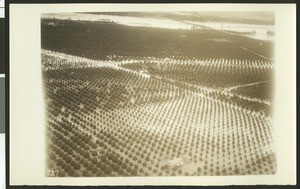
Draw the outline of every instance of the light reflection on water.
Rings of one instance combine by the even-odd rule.
[[[96,14],[80,13],[62,13],[60,14],[43,14],[42,18],[52,18],[68,20],[90,21],[107,22],[112,22],[120,24],[129,26],[152,27],[156,28],[177,29],[184,29],[188,30],[195,29],[195,26],[199,26],[199,28],[203,27],[219,30],[233,32],[241,32],[238,34],[248,37],[264,40],[274,40],[274,35],[267,35],[267,32],[275,32],[274,26],[270,25],[263,25],[243,24],[231,23],[209,22],[203,22],[181,21],[177,21],[168,19],[160,18],[136,17],[123,16],[109,15]],[[242,35],[242,32],[248,32],[253,34]]]
[[[226,31],[239,32],[254,32],[255,30],[255,34],[251,35],[251,34],[245,36],[257,39],[266,40],[274,40],[274,35],[267,35],[267,32],[275,32],[275,27],[271,25],[261,25],[247,24],[227,23],[207,22],[188,22],[196,25],[200,25],[208,27],[213,29]]]
[[[113,22],[124,25],[133,26],[154,27],[158,28],[177,29],[192,29],[192,25],[167,19],[162,19],[143,17],[139,17],[119,16],[109,15],[91,14],[71,13],[67,13],[65,14],[50,14],[44,15],[44,17],[51,18],[65,19],[72,20],[96,21],[109,22]]]

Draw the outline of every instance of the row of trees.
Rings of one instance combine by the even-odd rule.
[[[272,145],[272,123],[265,116],[256,114],[239,106],[203,95],[190,92],[185,88],[175,86],[155,78],[145,78],[132,72],[127,72],[121,69],[93,66],[87,67],[83,64],[76,64],[76,68],[69,68],[59,65],[65,63],[58,58],[48,60],[45,64],[50,65],[51,69],[44,67],[43,78],[47,103],[48,159],[48,167],[61,170],[60,176],[132,176],[187,175],[230,175],[251,173],[255,174],[261,171],[266,174],[270,174],[275,168],[274,162],[271,158],[274,151]],[[191,169],[184,165],[176,169],[164,169],[164,161],[186,154],[192,157],[191,165],[196,169]],[[141,103],[126,106],[116,103],[122,101],[122,95],[131,97],[137,92],[136,98],[140,99]],[[167,98],[160,101],[155,98],[156,94],[164,94]],[[250,165],[255,161],[255,166]],[[254,166],[257,171],[252,171]],[[103,103],[107,103],[106,107]]]

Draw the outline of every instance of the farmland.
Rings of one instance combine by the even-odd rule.
[[[272,54],[274,45],[272,41],[262,41],[211,29],[188,30],[125,26],[119,24],[107,22],[65,20],[44,17],[41,21],[42,61],[42,74],[46,107],[47,153],[47,170],[58,170],[56,175],[50,176],[69,177],[158,176],[204,176],[276,174],[276,152],[274,144],[272,111],[273,105],[272,94],[274,63]]]

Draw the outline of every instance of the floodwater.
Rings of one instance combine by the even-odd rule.
[[[203,26],[218,30],[226,31],[239,32],[254,32],[256,33],[252,35],[248,35],[245,37],[249,37],[257,39],[266,40],[274,40],[274,36],[268,36],[267,33],[268,31],[273,32],[275,32],[275,26],[273,25],[264,25],[244,24],[231,23],[211,22],[188,22],[190,23],[201,26]]]
[[[124,25],[131,26],[135,26],[152,27],[156,28],[177,29],[192,29],[192,25],[167,19],[162,19],[143,17],[134,17],[124,16],[106,15],[96,14],[74,13],[64,13],[62,14],[44,14],[43,17],[46,18],[53,18],[69,20],[91,21],[110,22],[112,22]]]
[[[257,39],[264,40],[274,40],[274,36],[267,35],[267,32],[275,32],[275,28],[274,25],[264,25],[244,24],[232,23],[210,22],[202,22],[182,21],[178,21],[165,18],[160,18],[138,17],[125,16],[107,15],[98,14],[78,13],[61,13],[59,14],[43,14],[41,18],[53,18],[67,20],[89,21],[98,22],[111,22],[123,25],[132,26],[159,28],[172,29],[181,29],[190,30],[195,29],[195,26],[204,27],[212,29],[219,30],[226,32],[252,32],[252,35],[242,35],[244,36]]]

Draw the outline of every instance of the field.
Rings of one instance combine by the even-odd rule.
[[[273,105],[272,95],[273,77],[273,42],[253,39],[211,29],[179,30],[143,27],[135,27],[106,22],[79,21],[52,19],[41,19],[42,39],[42,73],[46,106],[47,140],[47,175],[63,177],[118,176],[203,176],[276,174],[276,153],[273,141],[272,109]]]

